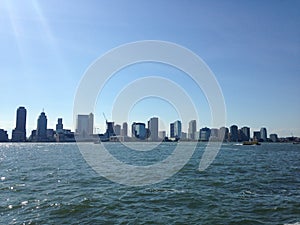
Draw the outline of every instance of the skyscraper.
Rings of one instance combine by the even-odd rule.
[[[267,141],[267,129],[263,127],[263,128],[260,129],[260,132],[261,138],[263,141]]]
[[[250,139],[250,128],[245,126],[246,127],[242,127],[240,131],[241,131],[240,133],[240,137],[241,141],[249,141]]]
[[[114,124],[114,129],[115,135],[119,136],[120,134],[121,136],[121,126],[117,124],[115,126]]]
[[[37,121],[37,129],[36,131],[37,141],[46,141],[47,139],[47,118],[44,112],[42,112],[39,117]]]
[[[25,108],[25,107],[20,106],[17,110],[16,123],[16,127],[12,132],[12,141],[17,142],[22,142],[26,141],[26,120],[27,112]]]
[[[170,137],[173,138],[181,138],[182,128],[181,121],[178,120],[176,121],[175,122],[170,124]]]
[[[234,125],[233,124],[230,128],[230,141],[233,142],[237,142],[238,140],[238,126]]]
[[[170,126],[170,137],[173,138],[175,137],[174,132],[175,134],[174,127],[174,123],[171,123]]]
[[[146,129],[146,127],[144,123],[135,123],[135,121],[132,125],[132,138],[134,138],[138,139],[143,140],[149,137],[149,133],[150,133],[149,129]]]
[[[114,129],[114,122],[108,122],[106,119],[106,128],[105,137],[109,139],[111,137],[116,135]]]
[[[188,138],[194,140],[195,140],[195,133],[197,129],[196,122],[196,120],[191,120],[189,123],[188,134]]]
[[[94,115],[91,113],[88,115],[77,115],[76,128],[76,133],[79,137],[84,138],[86,138],[93,134],[93,133]]]
[[[56,133],[59,133],[57,134],[62,133],[63,133],[63,127],[62,118],[58,118],[58,121],[56,125]]]
[[[226,127],[221,127],[219,130],[219,140],[222,141],[228,141],[228,139],[229,129]]]
[[[90,113],[88,117],[88,135],[93,135],[94,131],[93,133],[94,129],[94,117],[93,113]]]
[[[128,126],[127,122],[124,122],[122,126],[122,136],[127,137],[128,135]]]
[[[260,131],[254,131],[253,134],[253,140],[258,141],[262,140],[261,139],[261,135]]]
[[[150,118],[150,120],[148,122],[148,128],[150,131],[150,140],[153,141],[158,141],[158,118],[156,117],[152,117],[154,118]]]

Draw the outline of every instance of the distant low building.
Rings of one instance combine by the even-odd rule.
[[[74,142],[76,141],[75,138],[74,132],[71,132],[71,130],[65,129],[63,129],[63,131],[59,133],[56,133],[55,136],[55,141],[58,142]]]
[[[6,131],[2,129],[0,129],[0,142],[8,142],[8,136],[7,131]]]
[[[213,128],[211,128],[210,140],[214,141],[218,141],[219,139],[219,129]]]
[[[188,135],[186,132],[181,132],[181,138],[182,140],[186,140]]]
[[[270,140],[273,142],[277,142],[278,140],[278,135],[276,134],[270,134]]]
[[[211,134],[211,130],[209,128],[205,127],[205,128],[200,129],[200,141],[209,141],[210,136]]]
[[[158,135],[161,140],[165,139],[166,135],[166,131],[159,131]]]

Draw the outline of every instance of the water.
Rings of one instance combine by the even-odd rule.
[[[199,163],[205,144],[199,144],[193,156],[187,165],[174,176],[160,183],[141,187],[130,187],[114,183],[100,176],[89,167],[75,144],[37,144],[26,143],[22,144],[0,144],[0,224],[152,224],[291,224],[300,225],[300,145],[284,144],[264,144],[260,146],[241,146],[230,144],[223,145],[217,157],[207,170],[203,172],[197,171]],[[137,158],[132,156],[134,152],[125,150],[123,146],[118,143],[107,143],[113,154],[119,153],[120,158],[129,158],[132,162],[149,164],[149,160],[154,160],[153,155],[158,155],[156,159],[161,160],[172,151],[172,145],[165,143],[158,147],[159,151],[153,151],[152,155],[139,153]],[[90,144],[92,149],[95,144]]]

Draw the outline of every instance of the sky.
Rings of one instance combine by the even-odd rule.
[[[110,50],[127,43],[146,40],[160,40],[177,44],[186,48],[198,55],[207,65],[216,77],[223,94],[226,107],[226,125],[250,126],[252,131],[267,127],[269,133],[276,133],[280,136],[300,136],[300,13],[300,2],[291,0],[287,1],[200,1],[196,0],[186,1],[144,1],[92,1],[73,1],[43,0],[37,1],[0,0],[0,128],[10,131],[15,128],[16,111],[19,106],[25,106],[27,110],[27,133],[35,129],[39,114],[44,110],[47,116],[49,128],[54,128],[58,117],[63,117],[64,127],[74,130],[73,105],[77,89],[85,73],[93,62]],[[151,116],[158,116],[163,122],[160,129],[167,129],[169,123],[178,119],[177,107],[184,107],[184,102],[181,106],[172,105],[168,100],[153,96],[139,100],[134,104],[129,112],[118,112],[113,117],[112,110],[114,101],[120,92],[136,80],[151,76],[160,76],[175,82],[189,94],[199,113],[198,129],[205,126],[211,127],[211,112],[205,95],[184,72],[166,65],[145,62],[137,65],[131,65],[114,74],[99,94],[95,109],[95,127],[103,133],[105,123],[103,112],[108,119],[120,124],[118,114],[128,113],[128,123],[133,121],[146,122]],[[186,131],[187,125],[183,123],[183,130]]]

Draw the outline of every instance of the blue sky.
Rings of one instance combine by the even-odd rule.
[[[17,107],[23,104],[28,110],[27,130],[36,128],[36,120],[44,107],[48,120],[49,127],[54,128],[58,117],[63,117],[66,128],[73,128],[73,103],[76,90],[84,73],[92,62],[109,50],[125,43],[144,40],[160,40],[173,42],[186,47],[201,57],[214,73],[222,89],[227,109],[227,125],[249,126],[254,130],[264,126],[268,128],[268,133],[275,132],[281,136],[300,135],[300,87],[300,1],[150,1],[33,1],[1,0],[0,8],[0,127],[10,131],[15,125],[15,115]],[[190,79],[185,79],[176,71],[162,67],[152,68],[147,65],[132,69],[124,69],[123,74],[136,74],[129,79],[120,78],[116,75],[112,86],[115,94],[128,82],[135,78],[161,73],[174,74],[175,80],[188,90],[200,111],[198,127],[210,126],[210,115],[207,103],[202,93],[194,89]],[[148,99],[135,106],[131,113],[132,120],[145,121],[152,112],[158,116],[165,116],[165,123],[172,122],[176,118],[176,114],[170,104],[164,103],[158,99]],[[110,117],[111,99],[107,97],[98,102],[95,113],[96,126],[103,130],[104,121],[102,115],[103,111]]]

